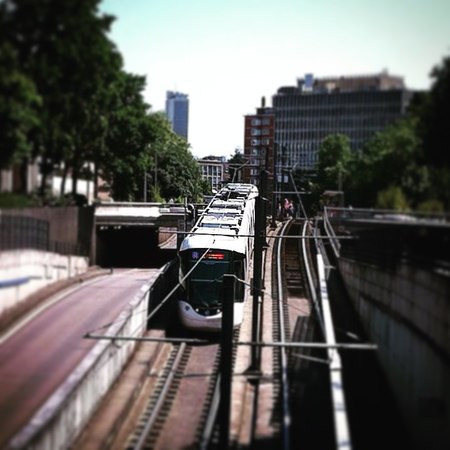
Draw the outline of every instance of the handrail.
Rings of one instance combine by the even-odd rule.
[[[337,350],[332,348],[336,343],[333,323],[332,319],[327,287],[323,260],[322,256],[319,252],[317,255],[317,261],[320,289],[320,294],[325,330],[325,334],[326,344],[330,346],[327,351],[330,362],[330,385],[332,401],[334,426],[336,444],[336,448],[340,450],[347,450],[352,448],[350,432],[348,421],[342,376],[342,368],[340,356]]]
[[[329,220],[327,208],[325,208],[323,217],[325,230],[330,239],[330,242],[334,253],[337,259],[339,257],[340,253],[341,245],[339,241],[336,237],[336,235],[332,226]]]

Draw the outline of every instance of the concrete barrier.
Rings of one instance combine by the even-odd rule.
[[[0,325],[5,326],[7,317],[11,316],[13,310],[20,310],[21,305],[34,293],[51,284],[83,274],[89,269],[89,261],[87,257],[66,255],[30,249],[28,250],[19,250],[1,251],[0,256]]]

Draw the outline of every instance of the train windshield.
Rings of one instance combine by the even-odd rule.
[[[231,251],[211,251],[204,255],[205,250],[193,250],[185,253],[181,259],[182,267],[184,274],[188,273],[196,264],[196,266],[186,281],[186,287],[188,300],[194,308],[199,308],[206,311],[212,308],[220,308],[222,292],[222,276],[227,273],[232,273],[233,261],[233,256]]]

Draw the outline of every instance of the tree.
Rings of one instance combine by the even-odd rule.
[[[236,182],[242,179],[242,168],[247,162],[247,161],[242,152],[239,148],[236,148],[234,153],[232,157],[228,160],[229,174],[229,178],[230,182]]]
[[[101,154],[97,156],[97,163],[101,172],[111,185],[113,196],[116,200],[132,200],[143,199],[143,181],[150,168],[150,147],[156,140],[158,131],[152,119],[148,114],[149,106],[143,99],[142,92],[145,86],[145,77],[133,75],[122,72],[114,85],[110,108],[107,118],[107,127],[104,137],[104,146]]]
[[[324,140],[319,148],[318,163],[318,176],[317,180],[322,190],[337,190],[342,191],[344,182],[349,173],[349,165],[351,158],[351,151],[348,136],[338,134],[327,136]]]
[[[111,16],[97,14],[100,0],[67,0],[63,2],[56,0],[5,0],[2,4],[2,38],[16,49],[20,66],[24,74],[34,81],[38,93],[42,99],[41,118],[41,126],[38,132],[28,137],[32,140],[35,156],[39,155],[42,160],[42,190],[44,190],[47,176],[64,161],[65,174],[70,168],[73,178],[73,191],[76,192],[76,183],[81,166],[101,147],[103,132],[102,113],[106,114],[108,102],[104,99],[122,66],[121,56],[107,37],[107,33],[113,20]]]
[[[431,74],[431,78],[434,79],[431,89],[421,111],[421,131],[424,147],[424,154],[427,162],[434,167],[443,167],[450,168],[450,62],[450,56],[446,56],[441,63],[433,68]]]
[[[400,211],[405,211],[409,209],[409,205],[405,196],[400,188],[396,186],[391,186],[384,190],[380,191],[377,195],[377,200],[376,207],[383,209],[390,209]]]
[[[427,169],[420,166],[421,151],[420,142],[416,130],[416,121],[412,118],[406,117],[377,134],[367,143],[359,154],[354,155],[351,172],[351,186],[346,197],[351,204],[366,207],[372,207],[376,204],[378,193],[387,189],[392,185],[399,187],[410,201],[414,203],[422,197],[428,188],[428,174]]]
[[[39,108],[41,104],[41,99],[37,93],[33,81],[21,72],[18,64],[16,52],[9,43],[3,43],[0,47],[0,168],[7,168],[12,164],[21,163],[31,156],[33,150],[29,137],[30,133],[39,126]]]
[[[150,173],[155,173],[156,179],[153,180],[158,187],[161,196],[167,200],[171,198],[177,199],[181,201],[186,197],[192,199],[190,201],[199,200],[204,192],[204,184],[201,176],[200,169],[191,152],[187,141],[173,132],[170,124],[164,114],[158,113],[150,115],[155,133],[155,139],[151,146],[153,158],[151,160]],[[154,166],[156,161],[157,167]]]

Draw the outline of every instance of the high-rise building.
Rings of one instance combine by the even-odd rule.
[[[317,163],[318,150],[324,138],[331,134],[343,134],[349,137],[351,149],[358,150],[376,133],[395,121],[403,115],[412,93],[405,88],[402,78],[389,75],[385,70],[380,74],[365,76],[335,77],[316,79],[310,74],[298,80],[297,86],[279,88],[272,101],[275,124],[276,161],[277,167],[314,170]]]
[[[166,114],[168,119],[172,125],[172,128],[175,133],[183,137],[188,141],[188,126],[189,106],[189,102],[188,95],[179,92],[167,91],[166,96]]]
[[[274,126],[275,121],[272,108],[266,107],[264,98],[261,107],[256,108],[256,114],[249,115],[245,115],[244,145],[244,156],[246,160],[246,164],[243,168],[243,181],[251,183],[259,186],[260,182],[259,178],[261,169],[265,169],[268,173],[266,195],[270,196],[272,191],[273,170]]]

